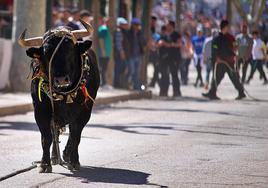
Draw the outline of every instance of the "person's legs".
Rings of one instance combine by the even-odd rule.
[[[263,69],[263,62],[260,60],[259,59],[256,67],[258,70],[261,76],[264,80],[265,85],[267,82],[267,78],[265,73]]]
[[[239,76],[239,72],[235,71],[234,68],[235,67],[230,67],[233,69],[228,68],[227,71],[229,77],[234,86],[238,92],[239,95],[238,95],[237,99],[241,99],[245,97],[243,85],[241,84]]]
[[[213,71],[213,75],[210,89],[208,93],[202,95],[205,97],[207,97],[211,99],[219,99],[216,94],[217,90],[217,88],[220,83],[224,77],[224,75],[226,71],[226,65],[222,64],[216,64],[215,66],[214,64]]]
[[[140,90],[140,86],[139,75],[140,77],[139,73],[140,71],[141,57],[136,57],[134,58],[133,67],[134,65],[133,70],[133,79],[134,89],[136,90]]]
[[[105,80],[104,69],[103,71],[104,67],[103,67],[105,63],[105,58],[101,57],[99,59],[99,65],[101,80],[101,84],[102,86],[105,85]]]
[[[159,72],[158,63],[157,64],[158,60],[158,57],[157,52],[151,52],[150,57],[150,62],[154,63],[153,64],[154,70],[153,77],[150,84],[148,84],[152,87],[154,87],[156,82],[160,81],[159,80],[159,74],[158,76]]]
[[[241,78],[242,83],[244,83],[246,78],[247,70],[248,69],[248,65],[250,62],[250,60],[247,60],[243,62],[242,69],[242,80]]]
[[[202,71],[201,62],[201,58],[198,58],[197,65],[196,64],[197,73],[197,77],[196,81],[195,86],[197,86],[199,79],[200,81],[200,86],[203,86]]]
[[[168,95],[169,81],[169,76],[167,62],[163,61],[161,61],[160,66],[160,71],[161,75],[160,82],[160,96],[166,96]]]
[[[118,88],[119,86],[120,88],[120,83],[121,67],[123,65],[120,65],[124,62],[119,58],[117,58],[115,59],[114,74],[114,87]]]
[[[187,59],[185,59],[185,78],[186,84],[185,82],[186,86],[188,84],[189,76],[188,77],[189,73],[189,68],[191,61],[191,59],[189,58]]]
[[[179,70],[180,68],[180,71],[182,84],[186,85],[187,80],[186,75],[186,59],[182,59],[180,66]]]
[[[207,91],[210,81],[210,74],[212,69],[212,65],[211,60],[208,60],[206,64],[206,81],[205,88]]]
[[[109,61],[109,58],[107,57],[103,58],[101,58],[102,63],[101,66],[102,73],[101,71],[102,81],[102,85],[105,85],[106,83],[106,77],[107,69]]]
[[[247,81],[248,85],[250,81],[252,79],[257,67],[257,62],[258,64],[257,60],[253,60],[252,63],[251,71]]]
[[[180,81],[178,75],[178,67],[177,69],[178,65],[177,62],[174,60],[170,60],[168,66],[169,64],[169,69],[172,77],[173,93],[173,95],[174,97],[179,96],[181,96],[180,85]]]

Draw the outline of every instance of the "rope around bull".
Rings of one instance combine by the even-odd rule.
[[[59,139],[58,130],[57,131],[54,119],[54,111],[55,113],[54,104],[52,88],[52,62],[56,53],[58,50],[60,46],[65,38],[65,35],[64,35],[61,40],[58,44],[53,53],[50,59],[49,64],[49,86],[50,94],[49,92],[50,97],[51,107],[51,130],[52,134],[53,144],[55,144],[56,148],[57,158],[57,163],[55,164],[59,164],[62,165],[63,163],[63,162],[60,155],[59,143]]]
[[[67,164],[63,162],[60,155],[59,142],[59,136],[57,132],[58,132],[56,125],[55,126],[54,115],[55,111],[54,106],[53,94],[52,89],[53,89],[52,82],[52,62],[56,53],[58,50],[60,46],[64,40],[65,39],[65,35],[64,35],[54,50],[49,62],[49,90],[50,92],[48,93],[51,105],[51,126],[52,140],[53,144],[55,144],[56,151],[57,155],[56,162],[57,160],[56,164],[59,164],[65,168],[67,167],[63,166]],[[38,166],[36,165],[41,163],[41,161],[35,161],[31,164],[36,167]]]

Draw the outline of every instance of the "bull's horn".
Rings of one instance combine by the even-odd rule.
[[[85,37],[90,36],[94,31],[93,27],[91,26],[92,25],[86,22],[81,19],[80,20],[80,21],[82,24],[86,29],[84,29],[72,31],[73,34],[77,39]]]
[[[42,45],[43,39],[42,37],[37,37],[26,39],[25,38],[26,33],[27,29],[25,29],[21,35],[20,35],[18,40],[18,44],[23,47],[32,47],[36,46],[34,47],[40,46]]]

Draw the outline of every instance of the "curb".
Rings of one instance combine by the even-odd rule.
[[[127,94],[109,97],[98,98],[97,97],[95,106],[106,105],[113,103],[116,103],[130,100],[147,99],[151,99],[152,97],[152,92],[150,91],[144,91],[142,92],[134,92]],[[0,117],[5,116],[19,114],[24,114],[30,111],[33,111],[33,107],[32,103],[28,103],[30,104],[25,104],[17,105],[6,107],[1,107],[0,110]]]

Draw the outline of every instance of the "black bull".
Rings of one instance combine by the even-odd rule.
[[[57,35],[53,36],[56,32],[49,31],[44,35],[42,45],[38,48],[30,48],[26,51],[27,55],[33,58],[35,62],[33,77],[31,85],[31,94],[33,102],[35,119],[41,133],[41,140],[43,153],[39,172],[52,172],[51,161],[56,159],[55,145],[53,141],[52,156],[50,159],[50,149],[53,140],[51,122],[53,112],[55,124],[59,133],[61,128],[69,124],[69,137],[63,153],[63,160],[68,163],[68,168],[78,170],[80,166],[78,151],[78,146],[80,142],[82,130],[89,120],[91,115],[92,109],[99,85],[100,81],[99,72],[95,53],[90,49],[91,45],[91,41],[78,42],[74,40],[74,36],[67,28],[57,28],[58,31],[62,30],[66,31],[65,35]],[[49,70],[51,72],[53,82],[49,84]],[[51,63],[51,70],[49,68],[49,64],[53,53],[55,53]],[[52,83],[52,93],[49,89],[48,85]],[[54,107],[52,110],[51,99],[52,94]],[[57,50],[56,48],[62,39],[62,42]],[[64,78],[62,81],[58,78]]]

